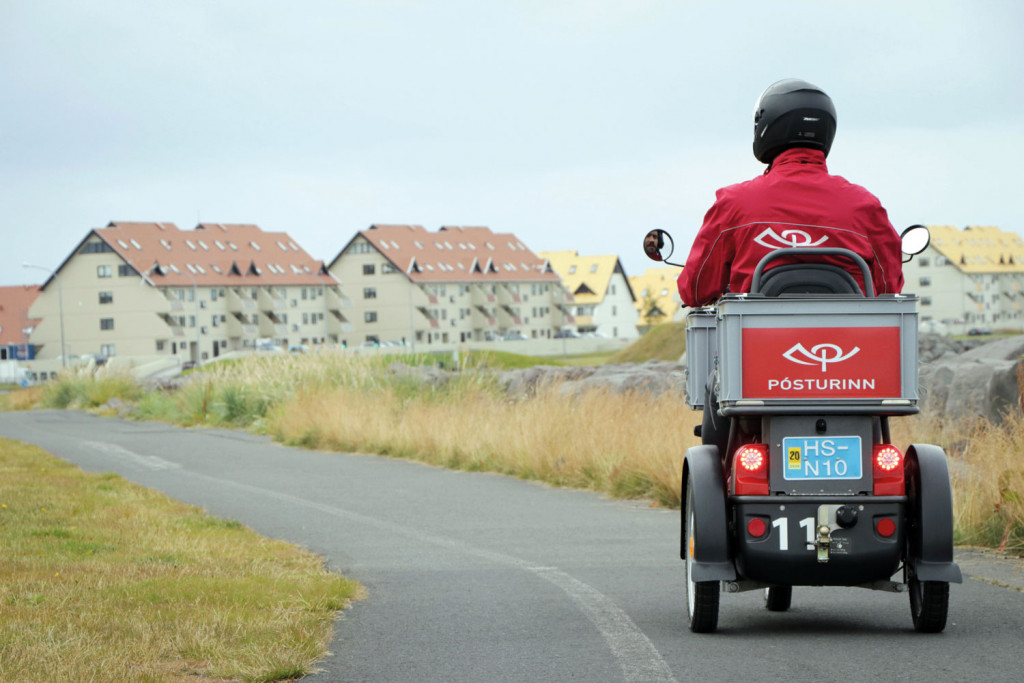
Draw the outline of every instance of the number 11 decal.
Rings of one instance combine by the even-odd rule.
[[[789,550],[788,534],[788,517],[780,517],[772,521],[772,526],[779,530],[778,536],[779,540],[780,550],[785,551]],[[814,547],[814,525],[815,521],[813,517],[807,517],[799,521],[799,526],[805,529],[807,546]]]

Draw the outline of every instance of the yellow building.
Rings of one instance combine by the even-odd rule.
[[[561,279],[564,286],[573,296],[573,302],[576,331],[582,334],[592,334],[620,339],[635,339],[638,335],[634,293],[617,255],[581,255],[574,250],[560,251],[537,252],[539,257],[546,260]]]
[[[665,322],[681,322],[684,318],[687,309],[683,308],[676,281],[681,269],[674,267],[654,267],[646,270],[642,275],[629,277],[629,281],[636,298],[635,305],[641,329],[645,330],[651,326]]]

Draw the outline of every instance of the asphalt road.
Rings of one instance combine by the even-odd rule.
[[[951,588],[950,622],[942,635],[914,633],[906,596],[855,589],[795,588],[791,611],[772,614],[763,609],[759,592],[723,596],[719,632],[701,637],[686,630],[678,539],[678,512],[650,508],[639,502],[612,501],[591,493],[551,488],[496,475],[448,471],[393,459],[291,449],[245,433],[99,418],[70,410],[0,414],[0,436],[32,443],[91,472],[112,472],[223,517],[239,520],[263,534],[297,543],[327,558],[330,567],[364,583],[370,595],[338,620],[330,655],[307,681],[756,681],[1000,681],[1021,680],[1024,617],[1024,575],[1018,562],[999,562],[980,553],[958,550],[966,582]]]

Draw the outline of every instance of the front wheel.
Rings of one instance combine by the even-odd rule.
[[[772,586],[765,588],[765,593],[764,597],[766,610],[781,612],[790,609],[792,598],[792,586],[786,585]]]
[[[908,583],[911,611],[915,630],[924,633],[938,633],[944,630],[947,621],[949,588],[948,582],[930,581],[920,581],[915,577],[911,577]]]
[[[720,585],[718,581],[694,581],[692,577],[694,561],[694,535],[696,526],[693,499],[693,486],[692,481],[688,481],[685,513],[686,517],[686,583],[688,618],[690,630],[697,633],[710,633],[717,629],[720,593]]]

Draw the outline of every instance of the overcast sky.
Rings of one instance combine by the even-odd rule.
[[[354,233],[374,223],[416,223],[435,231],[440,225],[480,225],[515,234],[534,251],[574,249],[584,254],[619,254],[628,274],[639,274],[651,264],[642,257],[641,237],[651,227],[667,228],[685,253],[719,187],[750,178],[764,170],[751,154],[753,104],[762,90],[779,78],[800,77],[829,92],[838,110],[838,134],[828,168],[879,195],[897,229],[916,222],[956,225],[985,224],[1024,234],[1021,167],[1024,157],[1024,3],[1015,0],[807,2],[613,0],[177,0],[170,2],[75,0],[0,0],[0,285],[43,282],[45,273],[21,268],[23,261],[55,269],[91,228],[118,221],[167,221],[189,230],[199,222],[254,223],[267,231],[286,231],[314,257],[330,261]]]

